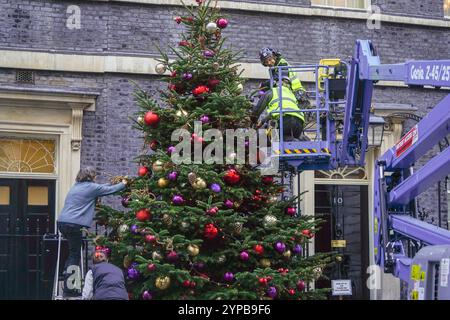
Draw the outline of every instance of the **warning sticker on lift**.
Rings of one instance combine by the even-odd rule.
[[[448,279],[450,267],[450,259],[446,258],[447,259],[441,259],[440,266],[440,286],[443,287],[447,287],[448,285]]]
[[[398,157],[402,154],[418,141],[419,134],[418,131],[418,127],[416,124],[396,145],[396,157]]]

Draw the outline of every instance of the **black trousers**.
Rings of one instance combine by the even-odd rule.
[[[84,226],[68,223],[58,222],[58,230],[62,233],[63,237],[67,239],[69,247],[69,256],[65,263],[64,268],[65,272],[64,287],[64,293],[72,293],[77,290],[75,290],[68,285],[68,280],[73,277],[73,273],[68,273],[68,268],[73,265],[78,267],[80,266],[82,239],[82,235],[81,228]]]
[[[297,139],[299,140],[303,132],[304,123],[300,118],[293,116],[287,115],[283,117],[283,131],[284,141],[292,141],[293,139]]]

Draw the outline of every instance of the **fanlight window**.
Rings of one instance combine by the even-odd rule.
[[[17,173],[36,173],[55,174],[55,140],[49,140],[24,139],[10,138],[0,138],[0,172]]]
[[[338,170],[324,171],[315,171],[315,178],[322,179],[344,180],[355,179],[362,180],[366,180],[368,179],[366,170],[364,168],[358,167],[345,167],[336,169]]]

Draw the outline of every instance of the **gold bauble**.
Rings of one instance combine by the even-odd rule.
[[[174,222],[173,221],[172,217],[168,214],[164,214],[162,218],[162,220],[165,224],[170,225]]]
[[[263,225],[265,228],[269,228],[274,227],[277,223],[278,220],[277,219],[274,215],[266,215],[263,220]]]
[[[170,285],[171,281],[171,279],[167,276],[163,277],[158,277],[155,281],[155,285],[158,289],[163,290],[167,289]]]
[[[194,244],[190,244],[187,249],[189,253],[190,256],[195,256],[199,254],[199,250],[200,250],[198,246]]]
[[[265,258],[264,258],[260,260],[260,265],[265,268],[270,268],[271,264],[270,260]]]
[[[201,178],[196,178],[196,179],[192,185],[194,189],[199,190],[205,189],[207,187],[207,183]]]
[[[152,253],[152,259],[155,260],[161,260],[162,258],[162,256],[159,252],[155,251]]]
[[[286,250],[283,254],[284,257],[286,258],[290,258],[291,256],[291,251],[290,250]]]
[[[161,188],[166,188],[169,184],[170,183],[168,179],[164,178],[160,178],[158,181],[158,186]]]
[[[132,259],[127,255],[126,254],[123,260],[123,264],[124,268],[128,268],[130,267],[132,263]]]
[[[152,170],[155,172],[161,172],[163,169],[163,165],[164,165],[162,161],[158,160],[152,164]]]
[[[237,87],[238,92],[239,94],[243,92],[244,88],[242,84],[240,83]]]
[[[137,122],[141,124],[143,124],[144,120],[142,116],[140,116],[137,118]]]
[[[184,110],[180,109],[182,110],[177,111],[176,114],[177,117],[187,117],[188,115],[188,113]]]

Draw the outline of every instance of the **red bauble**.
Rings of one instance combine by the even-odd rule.
[[[151,272],[155,271],[156,269],[156,265],[152,263],[147,265],[147,270]]]
[[[310,238],[311,238],[315,235],[313,234],[312,234],[310,230],[306,229],[304,230],[302,230],[302,234],[307,237]]]
[[[226,28],[228,24],[229,23],[227,19],[223,18],[219,18],[216,23],[217,23],[217,26],[222,29]]]
[[[218,234],[218,230],[214,225],[210,223],[211,224],[206,224],[204,230],[204,236],[209,239],[214,239]]]
[[[256,253],[260,255],[263,254],[264,250],[264,247],[262,245],[258,244],[254,246],[254,250]]]
[[[171,72],[171,77],[176,77],[177,76],[177,72],[176,71],[172,71],[174,72]]]
[[[151,111],[149,111],[145,113],[144,120],[145,123],[150,126],[155,126],[159,124],[160,119],[159,115]]]
[[[192,45],[187,41],[184,40],[179,42],[179,46],[184,46],[189,47]]]
[[[273,183],[274,179],[272,176],[263,176],[262,178],[262,182],[267,185],[269,185]]]
[[[149,243],[153,243],[156,242],[156,237],[153,235],[146,235],[144,239],[145,241],[145,242]]]
[[[140,209],[136,214],[136,219],[141,222],[144,222],[150,219],[151,217],[151,213],[149,209]]]
[[[187,287],[186,288],[191,286],[191,282],[188,280],[184,280],[182,284],[183,287]]]
[[[191,281],[190,283],[190,287],[193,288],[197,287],[196,286],[196,282],[195,281]]]
[[[174,22],[175,20],[177,24],[180,24],[182,22],[182,18],[178,16],[174,18]]]
[[[241,178],[240,174],[234,169],[229,169],[225,174],[223,178],[225,182],[226,183],[230,185],[235,185],[240,182]]]
[[[292,296],[296,294],[294,293],[296,293],[294,289],[289,289],[288,292],[288,294]]]
[[[219,79],[209,79],[208,82],[208,86],[211,88],[215,88],[218,84],[219,86],[220,81]]]
[[[285,211],[287,215],[288,214],[290,216],[295,216],[297,212],[296,208],[294,207],[287,207]]]
[[[150,148],[154,151],[156,151],[159,145],[158,141],[156,140],[152,140],[150,143]]]
[[[168,86],[168,89],[172,91],[176,91],[177,90],[177,86],[174,84],[170,83]]]
[[[305,289],[305,285],[306,286],[304,281],[300,280],[299,282],[298,280],[296,287],[297,285],[297,289],[300,291],[303,291]]]
[[[219,209],[217,208],[219,207],[215,207],[208,209],[206,213],[213,216],[217,214]]]
[[[207,86],[203,85],[199,85],[201,86],[198,86],[192,91],[193,95],[197,96],[205,93],[208,93],[210,90]]]
[[[145,176],[149,173],[149,169],[147,167],[143,166],[138,169],[138,174],[140,177],[144,177]]]
[[[268,282],[268,279],[265,277],[261,278],[259,278],[258,281],[260,285],[266,286]]]

